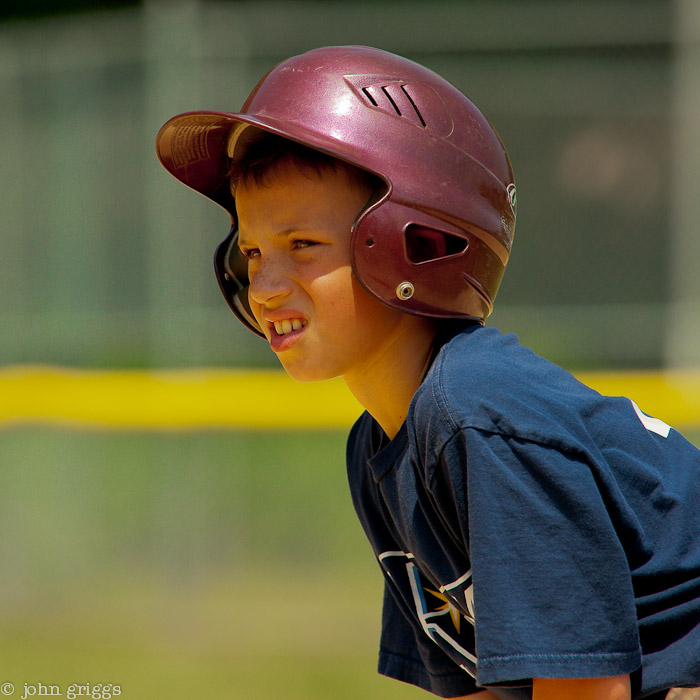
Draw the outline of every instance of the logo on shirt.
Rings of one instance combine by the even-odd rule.
[[[447,596],[440,592],[427,588],[423,588],[424,592],[430,595],[426,599],[431,615],[438,615],[449,614],[449,615],[458,634],[460,631],[462,615],[458,609]],[[432,600],[430,596],[435,598],[442,603],[437,604]],[[434,607],[429,604],[433,603]]]
[[[477,657],[475,651],[473,589],[470,570],[453,582],[437,587],[424,577],[416,565],[412,554],[403,552],[384,552],[379,558],[390,579],[400,590],[404,598],[410,598],[415,608],[417,619],[424,632],[464,670],[475,678]]]

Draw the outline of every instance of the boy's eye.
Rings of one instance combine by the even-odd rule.
[[[290,246],[292,250],[296,250],[305,249],[319,244],[318,242],[306,239],[298,239],[296,240],[292,240]],[[253,247],[239,246],[239,249],[242,256],[248,260],[260,257],[260,249]]]
[[[243,257],[249,260],[259,256],[259,249],[255,248],[240,248],[240,251]]]
[[[306,239],[298,239],[292,241],[292,248],[295,249],[307,248],[316,245],[317,242]]]

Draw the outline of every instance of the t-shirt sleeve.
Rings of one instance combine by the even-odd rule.
[[[465,470],[470,555],[473,569],[475,626],[478,661],[477,681],[480,685],[506,683],[537,677],[601,677],[630,673],[641,666],[641,655],[630,569],[624,550],[595,477],[584,452],[467,428],[450,443],[443,456],[454,468]]]

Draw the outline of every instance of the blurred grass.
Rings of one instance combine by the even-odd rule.
[[[0,682],[13,682],[19,694],[26,683],[34,684],[109,683],[121,685],[123,698],[183,700],[198,697],[245,700],[381,697],[388,700],[424,696],[422,692],[378,676],[375,669],[381,605],[381,576],[350,505],[344,470],[345,432],[104,433],[38,428],[2,430],[0,444],[0,559]]]
[[[0,682],[14,682],[19,697],[25,683],[35,684],[108,683],[120,685],[123,699],[174,700],[203,696],[215,700],[310,700],[376,698],[387,700],[427,697],[424,692],[378,676],[375,671],[381,602],[380,574],[351,508],[344,467],[345,431],[308,432],[106,433],[39,428],[4,429],[0,443]],[[700,445],[700,430],[687,435]]]
[[[25,682],[55,683],[65,687],[72,682],[120,684],[124,698],[234,698],[262,700],[281,697],[297,700],[368,697],[397,698],[418,697],[403,686],[378,677],[375,672],[378,600],[376,587],[360,577],[352,583],[341,577],[306,577],[299,571],[295,579],[261,585],[257,578],[245,581],[224,577],[208,585],[175,593],[137,581],[109,593],[102,591],[61,610],[38,609],[12,624],[4,623],[0,651],[5,677],[18,687]]]

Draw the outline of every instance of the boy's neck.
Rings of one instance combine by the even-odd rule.
[[[411,400],[420,385],[431,362],[436,334],[432,320],[415,316],[407,316],[405,324],[388,340],[383,353],[370,364],[359,369],[355,372],[343,376],[344,381],[356,399],[376,420],[390,439],[398,433],[406,417]]]

